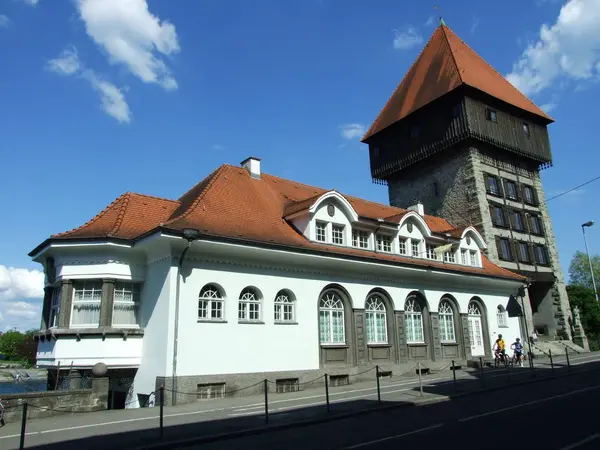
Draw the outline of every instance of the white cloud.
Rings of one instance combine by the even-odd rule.
[[[435,20],[435,15],[434,17],[433,15],[429,17],[425,23],[425,26],[432,26],[434,24]]]
[[[472,20],[471,26],[470,30],[471,34],[474,34],[480,23],[480,19],[478,17],[474,16]]]
[[[44,284],[44,274],[38,270],[31,270],[20,268],[8,267],[0,264],[0,301],[5,301],[14,299],[33,298],[42,298],[44,294],[43,292]]]
[[[101,78],[91,70],[86,70],[82,76],[89,81],[91,85],[100,95],[103,110],[109,115],[121,123],[130,123],[132,114],[126,101],[122,90],[115,85]]]
[[[6,15],[0,14],[0,28],[7,28],[10,24],[10,20]]]
[[[72,46],[69,46],[62,51],[58,58],[52,59],[47,62],[46,69],[61,75],[72,75],[76,73],[80,70],[81,66],[76,48]]]
[[[549,102],[540,106],[541,109],[548,114],[558,106],[557,103],[553,102]]]
[[[58,58],[49,60],[46,66],[47,69],[58,74],[69,76],[74,75],[82,78],[89,82],[92,88],[99,93],[101,99],[102,109],[109,115],[121,123],[130,123],[132,115],[130,109],[125,99],[123,91],[115,85],[104,79],[91,69],[86,69],[79,59],[77,51],[75,47],[69,46],[61,52]]]
[[[159,54],[170,56],[180,51],[177,35],[174,25],[153,15],[149,10],[147,0],[77,0],[80,16],[85,25],[88,35],[107,52],[110,62],[114,64],[124,64],[130,72],[146,83],[157,83],[167,90],[177,89],[177,83],[171,72]]]
[[[394,36],[393,45],[394,49],[401,50],[405,50],[421,44],[423,43],[423,38],[413,26],[409,26],[402,30],[394,30]]]
[[[556,82],[560,83],[568,80],[583,81],[598,80],[600,76],[600,22],[600,0],[569,0],[560,10],[559,16],[553,25],[542,24],[539,34],[539,39],[534,43],[530,43],[517,62],[513,66],[512,72],[506,78],[514,85],[526,94],[535,94],[550,87]]]
[[[10,318],[25,319],[31,320],[40,317],[41,313],[40,307],[36,305],[23,301],[18,301],[14,302],[10,302],[6,303],[3,309],[3,315],[6,319]]]
[[[341,136],[345,139],[349,140],[362,137],[365,132],[365,128],[363,125],[354,123],[355,124],[346,124],[339,127],[341,132]]]
[[[27,4],[32,6],[36,6],[39,2],[39,0],[23,0],[23,2]]]

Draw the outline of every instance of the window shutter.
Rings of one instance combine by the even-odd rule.
[[[496,236],[495,238],[496,246],[499,258],[503,259],[503,255],[501,243],[501,240],[499,236]]]
[[[485,173],[483,175],[484,177],[485,189],[488,194],[490,192],[489,183],[489,175]]]
[[[515,186],[516,200],[520,202],[522,200],[521,189],[520,191],[519,186],[515,181]]]
[[[504,187],[503,182],[504,181],[497,176],[496,177],[497,183],[499,191],[499,195],[503,197],[505,197]]]
[[[535,256],[535,249],[533,244],[529,243],[528,246],[528,253],[530,261],[531,264],[537,265],[537,262]]]
[[[535,206],[539,206],[539,199],[537,194],[537,190],[532,186],[531,187],[533,195],[533,199]]]
[[[514,261],[519,261],[518,254],[518,250],[516,246],[514,241],[509,241],[509,245],[512,253],[511,258]]]
[[[509,227],[510,227],[510,220],[508,210],[505,208],[501,208],[504,219],[504,226]]]
[[[503,193],[504,193],[504,197],[508,198],[507,195],[508,191],[507,186],[507,180],[503,179],[500,180],[502,181],[498,184],[501,184]]]
[[[546,257],[546,265],[551,265],[550,256],[548,249],[546,246],[542,246],[542,250],[544,253]]]

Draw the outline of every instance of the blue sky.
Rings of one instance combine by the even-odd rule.
[[[490,2],[467,0],[407,1],[387,0],[0,0],[0,135],[2,214],[0,229],[0,328],[38,326],[41,276],[26,254],[48,236],[81,225],[126,190],[175,199],[221,163],[237,164],[248,155],[261,157],[265,172],[387,203],[387,188],[371,184],[367,147],[359,142],[360,133],[374,119],[437,25],[437,14],[442,14],[446,23],[475,50],[557,119],[550,129],[555,166],[542,173],[548,197],[600,175],[595,100],[600,93],[597,82],[600,69],[600,0],[545,0]],[[549,203],[562,264],[566,270],[573,252],[583,247],[580,224],[591,219],[600,220],[597,197],[598,181]],[[600,253],[600,224],[588,232],[590,251]]]

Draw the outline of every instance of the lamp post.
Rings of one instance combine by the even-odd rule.
[[[187,245],[180,255],[178,267],[176,286],[175,309],[174,332],[173,354],[172,371],[172,404],[174,407],[177,403],[177,366],[178,344],[179,307],[180,289],[180,284],[182,276],[182,268],[185,256],[191,246],[191,243],[199,238],[200,234],[199,230],[190,228],[186,228],[182,230],[183,232],[183,236],[187,241]]]
[[[593,221],[589,221],[581,225],[582,229],[584,240],[586,252],[588,258],[589,268],[591,275],[593,288],[595,296],[597,301],[600,301],[598,293],[596,286],[593,268],[592,261],[589,253],[586,236],[585,232],[585,228],[593,226],[595,222]]]

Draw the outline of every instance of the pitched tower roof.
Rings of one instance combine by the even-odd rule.
[[[431,38],[409,70],[363,138],[363,142],[379,132],[440,97],[462,85],[466,85],[479,90],[505,102],[549,121],[553,120],[501,75],[453,32],[442,20],[440,25],[434,32]]]

